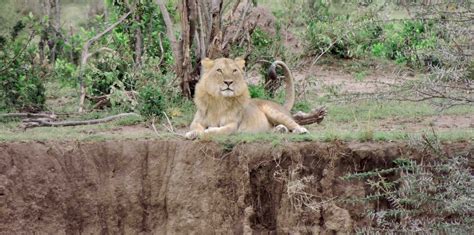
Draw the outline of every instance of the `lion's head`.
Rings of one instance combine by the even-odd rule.
[[[249,96],[248,88],[244,78],[244,74],[243,70],[245,65],[245,60],[238,58],[235,59],[221,58],[214,60],[206,58],[201,61],[203,71],[203,75],[198,84],[197,90],[204,90],[209,95],[216,97],[230,98],[234,97]]]

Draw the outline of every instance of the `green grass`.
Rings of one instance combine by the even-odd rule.
[[[385,130],[380,126],[385,122],[400,119],[410,121],[421,120],[438,115],[469,115],[474,113],[474,108],[467,106],[459,106],[440,112],[427,103],[362,101],[349,104],[328,104],[328,115],[322,123],[309,126],[311,134],[303,135],[269,133],[249,134],[238,134],[227,136],[219,136],[209,139],[214,141],[226,144],[235,144],[243,142],[268,142],[278,144],[287,141],[297,142],[304,141],[331,141],[335,140],[352,141],[399,141],[408,140],[419,135],[432,132],[431,127],[426,123],[402,124],[397,124],[393,130]],[[112,131],[122,126],[139,125],[147,120],[140,117],[127,117],[109,123],[97,125],[70,127],[45,127],[29,129],[24,131],[18,128],[19,121],[8,121],[0,122],[0,141],[47,140],[93,140],[116,139],[132,139],[147,138],[168,139],[172,135],[164,131],[157,135],[152,131],[132,131],[126,134]],[[446,130],[439,130],[435,129],[441,140],[449,141],[474,140],[474,128],[453,128]],[[174,127],[183,133],[188,130],[188,126],[192,119],[194,110],[190,102],[186,106],[188,111],[180,112],[184,109],[178,109],[176,114],[172,115],[172,109],[168,114]],[[119,110],[89,112],[81,116],[70,117],[69,119],[80,120],[100,118],[119,113]],[[409,125],[420,125],[412,131]],[[305,102],[301,107],[312,106]],[[167,120],[161,120],[161,123],[167,124]],[[160,124],[156,123],[157,128],[161,128]]]
[[[288,134],[265,133],[251,134],[242,133],[226,136],[217,136],[203,140],[210,140],[226,145],[234,146],[240,143],[265,142],[277,145],[287,142],[295,142],[318,141],[328,142],[337,140],[346,141],[405,141],[421,137],[423,135],[432,135],[432,132],[429,128],[416,133],[412,133],[401,131],[374,131],[370,134],[363,130],[349,131],[338,131],[328,130],[301,135],[288,133]],[[442,141],[451,141],[474,140],[474,130],[456,129],[458,130],[453,130],[437,133],[438,138]]]
[[[154,132],[130,132],[125,135],[121,132],[113,133],[112,129],[120,127],[119,122],[121,121],[114,121],[114,122],[89,126],[61,127],[40,127],[24,130],[24,131],[16,127],[19,122],[12,122],[5,125],[4,124],[0,125],[0,142],[5,141],[59,141],[72,140],[97,141],[102,140],[125,139],[129,139],[150,138],[155,137]]]
[[[436,108],[425,102],[420,102],[416,103],[412,102],[386,101],[381,102],[375,101],[359,101],[361,102],[347,104],[335,105],[328,104],[328,118],[324,121],[333,122],[355,122],[363,120],[377,120],[391,118],[412,118],[439,115],[461,115],[474,113],[474,108],[469,106],[458,106],[442,111],[438,111]]]

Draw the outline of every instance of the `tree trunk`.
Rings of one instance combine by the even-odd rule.
[[[194,87],[199,78],[200,72],[200,60],[207,58],[216,58],[224,55],[223,51],[228,51],[232,43],[224,42],[225,34],[224,27],[238,23],[236,22],[229,22],[225,26],[223,23],[222,11],[223,7],[223,0],[180,0],[179,5],[179,12],[181,16],[180,25],[180,40],[176,41],[174,31],[174,27],[168,12],[162,0],[156,0],[159,6],[165,22],[168,37],[172,46],[175,63],[175,70],[176,74],[181,80],[180,84],[182,93],[185,97],[192,98],[194,91]],[[241,34],[246,34],[245,29],[240,32],[229,32],[236,37],[240,37]],[[248,15],[242,14],[238,18],[243,21]],[[234,21],[235,17],[229,17],[230,21]],[[196,58],[197,61],[191,61],[191,58]]]
[[[135,57],[134,59],[136,68],[142,64],[143,46],[143,38],[142,31],[140,27],[137,27],[135,34]],[[138,11],[135,15],[135,21],[140,23],[141,19],[139,12]]]

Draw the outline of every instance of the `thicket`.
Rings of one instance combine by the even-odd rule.
[[[35,22],[34,17],[30,16],[19,21],[10,29],[8,35],[0,35],[0,110],[18,110],[35,112],[43,109],[45,102],[45,93],[44,80],[49,74],[49,70],[38,60],[37,53],[37,46],[32,41],[38,29],[38,25]]]
[[[109,108],[118,109],[122,111],[136,111],[147,117],[161,117],[165,112],[180,113],[186,110],[176,111],[182,105],[184,110],[189,108],[188,101],[177,88],[181,78],[176,78],[174,53],[160,5],[151,0],[139,1],[104,1],[104,9],[98,9],[98,14],[91,17],[77,29],[62,27],[54,14],[60,8],[55,1],[46,0],[45,9],[31,13],[28,21],[19,21],[10,35],[1,37],[2,52],[0,64],[2,88],[0,110],[40,111],[45,108],[45,84],[50,83],[60,83],[62,87],[70,87],[80,91],[80,85],[84,84],[86,97],[86,110]],[[235,19],[223,22],[230,25],[233,20],[242,25],[240,30],[249,37],[243,37],[232,30],[226,38],[230,50],[221,52],[233,56],[245,56],[251,65],[260,59],[273,60],[278,53],[284,53],[279,34],[270,35],[257,26],[255,21],[248,25],[242,23],[240,13],[244,19],[250,15],[234,8]],[[172,21],[178,21],[179,16],[174,2],[169,2],[165,7]],[[194,45],[189,51],[192,66],[199,68],[199,49]],[[85,51],[85,46],[89,40],[107,31],[104,35],[96,40]],[[121,22],[110,31],[105,30],[117,21]],[[242,6],[250,9],[254,4],[250,2]],[[42,16],[45,11],[50,15]]]
[[[45,97],[45,83],[50,82],[57,82],[64,86],[78,89],[79,83],[80,63],[83,46],[88,40],[101,32],[119,18],[124,13],[133,9],[133,14],[121,24],[116,27],[107,35],[99,39],[91,48],[88,63],[84,65],[84,76],[90,108],[101,108],[109,106],[126,111],[139,111],[148,116],[161,116],[165,109],[169,104],[169,99],[175,99],[176,94],[162,94],[163,90],[159,87],[172,82],[172,76],[168,75],[172,70],[173,59],[169,42],[164,34],[165,28],[162,17],[154,1],[148,0],[130,5],[125,1],[106,1],[107,15],[98,15],[77,31],[69,31],[65,28],[61,28],[59,32],[53,32],[60,35],[59,45],[56,49],[56,58],[40,56],[44,54],[49,55],[53,49],[44,45],[43,39],[48,32],[49,22],[53,20],[48,17],[39,17],[32,14],[17,22],[9,34],[0,36],[0,82],[2,86],[0,93],[0,110],[40,111],[44,109]]]
[[[359,234],[393,233],[462,234],[469,234],[474,228],[473,216],[474,212],[474,177],[471,172],[469,161],[471,154],[467,153],[454,156],[450,156],[443,148],[436,135],[424,135],[422,139],[413,141],[412,147],[421,149],[433,158],[422,161],[418,161],[405,157],[394,160],[392,168],[347,174],[343,179],[348,180],[358,180],[364,182],[372,192],[364,198],[351,198],[346,201],[353,203],[372,203],[373,207],[366,211],[368,217],[372,223],[366,227],[357,228]]]
[[[310,12],[311,16],[307,20],[306,38],[310,54],[326,53],[338,58],[353,59],[368,57],[377,57],[387,59],[416,68],[426,68],[430,66],[440,66],[443,59],[433,53],[434,49],[438,49],[442,43],[450,39],[448,34],[437,24],[441,23],[436,18],[408,17],[401,19],[387,19],[381,12],[387,7],[392,7],[394,11],[401,11],[400,7],[388,4],[368,3],[362,6],[351,6],[358,11],[352,12],[338,11],[323,1],[316,1],[315,5],[316,12]]]

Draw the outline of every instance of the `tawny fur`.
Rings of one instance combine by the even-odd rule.
[[[239,132],[255,133],[268,131],[278,125],[283,125],[293,132],[298,133],[307,133],[308,131],[293,120],[289,111],[292,107],[294,103],[294,92],[293,79],[287,65],[280,61],[276,61],[272,66],[281,65],[285,70],[286,94],[287,100],[283,106],[271,101],[259,99],[251,99],[249,94],[248,87],[244,79],[244,72],[245,60],[238,58],[234,60],[226,58],[221,58],[215,60],[205,59],[201,61],[203,70],[203,74],[200,80],[196,86],[196,91],[194,101],[197,107],[197,111],[186,137],[192,139],[204,135],[208,135],[229,134]]]

